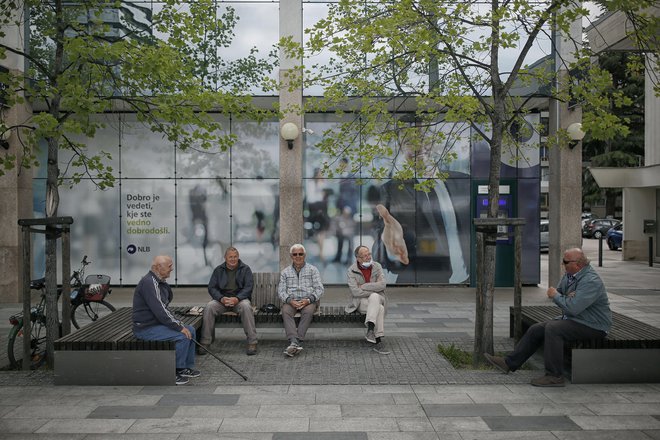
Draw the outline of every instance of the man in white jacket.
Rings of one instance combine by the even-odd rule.
[[[385,290],[386,286],[385,277],[381,265],[377,262],[373,261],[370,250],[365,246],[358,246],[355,250],[356,261],[347,269],[347,277],[352,301],[346,307],[346,312],[350,313],[357,310],[361,313],[366,313],[365,324],[367,328],[366,339],[371,344],[378,344],[384,335],[384,319],[386,308]]]

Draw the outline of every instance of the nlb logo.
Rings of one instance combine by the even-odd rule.
[[[146,252],[150,252],[150,247],[148,246],[137,246],[133,244],[131,244],[127,246],[126,251],[131,255],[136,253],[137,252],[142,252],[140,253]]]

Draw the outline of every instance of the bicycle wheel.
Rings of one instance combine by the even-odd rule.
[[[77,330],[116,310],[111,304],[105,301],[95,302],[83,302],[77,305],[73,306],[71,313],[71,323]]]
[[[46,326],[40,323],[34,323],[31,329],[31,357],[30,368],[35,369],[44,364],[46,359]],[[21,369],[23,356],[23,322],[12,327],[9,334],[7,351],[11,369]]]

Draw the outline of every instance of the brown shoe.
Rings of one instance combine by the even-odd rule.
[[[557,377],[549,375],[545,375],[531,380],[531,385],[539,387],[565,387],[565,382],[563,377]]]
[[[246,351],[246,354],[249,356],[258,354],[257,353],[257,343],[248,343]]]
[[[501,371],[506,374],[508,374],[510,370],[509,366],[506,363],[504,357],[494,356],[484,352],[484,356],[489,363]]]

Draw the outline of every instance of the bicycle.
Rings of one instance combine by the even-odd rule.
[[[90,264],[84,255],[80,268],[72,273],[71,280],[71,324],[78,329],[116,310],[105,298],[112,291],[109,287],[110,277],[106,275],[88,275],[82,283],[86,266]],[[46,302],[45,279],[41,278],[30,282],[30,290],[41,290],[40,302],[31,308],[30,314],[31,330],[31,355],[30,369],[38,369],[46,361]],[[9,320],[12,327],[9,334],[7,351],[11,369],[18,369],[22,366],[24,317],[22,312],[11,316]],[[57,294],[59,300],[62,290],[58,287]]]

